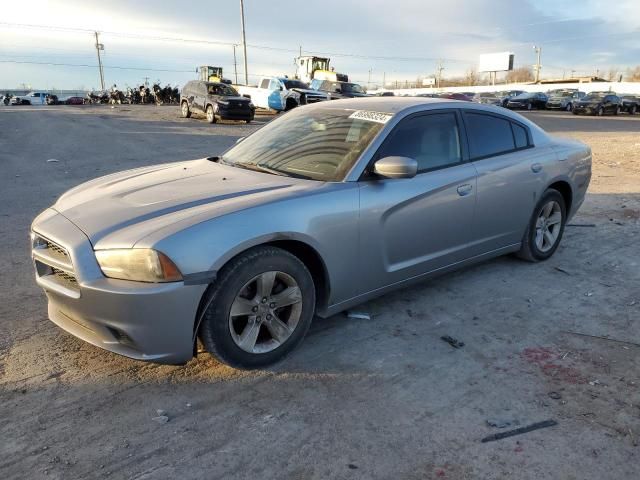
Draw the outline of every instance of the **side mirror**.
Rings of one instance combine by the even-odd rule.
[[[388,156],[376,161],[374,165],[374,173],[382,177],[395,179],[402,178],[413,178],[417,173],[417,169],[418,165],[416,160],[408,157],[398,156]]]
[[[283,91],[283,86],[279,86],[279,91]]]

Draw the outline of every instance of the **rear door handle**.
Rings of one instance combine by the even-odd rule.
[[[472,192],[472,185],[470,184],[464,184],[457,187],[457,191],[460,196],[465,196]]]
[[[542,168],[542,164],[538,163],[535,163],[531,165],[531,170],[535,173],[537,173],[541,171],[543,167]]]

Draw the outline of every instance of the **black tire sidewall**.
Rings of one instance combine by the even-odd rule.
[[[210,294],[211,301],[204,315],[200,329],[200,337],[208,351],[225,363],[238,368],[254,368],[275,363],[293,350],[302,341],[310,326],[315,312],[315,288],[311,274],[303,263],[296,257],[281,249],[273,247],[256,247],[240,255],[232,260],[221,270],[219,278],[212,287]],[[230,307],[241,288],[254,277],[266,271],[281,271],[295,278],[302,293],[302,310],[298,325],[292,335],[280,346],[271,352],[255,354],[244,351],[236,344],[231,335],[228,319]]]
[[[566,206],[563,196],[556,189],[547,189],[536,206],[532,215],[527,232],[527,240],[526,244],[531,257],[537,261],[543,261],[548,259],[554,254],[561,242],[566,221]],[[559,203],[562,214],[561,230],[554,246],[549,251],[545,252],[540,251],[535,243],[536,229],[536,223],[544,205],[553,200]]]

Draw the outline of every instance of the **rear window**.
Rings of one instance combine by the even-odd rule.
[[[511,126],[515,143],[516,148],[526,148],[529,144],[528,137],[526,129],[522,126],[515,123],[511,122]]]
[[[516,147],[510,121],[503,118],[484,114],[465,112],[464,117],[469,145],[470,155],[473,159],[491,156],[514,150]]]

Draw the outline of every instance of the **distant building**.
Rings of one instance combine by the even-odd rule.
[[[539,84],[552,84],[575,83],[589,83],[606,82],[608,81],[600,77],[592,76],[586,77],[576,77],[557,79],[544,79],[540,80]]]

